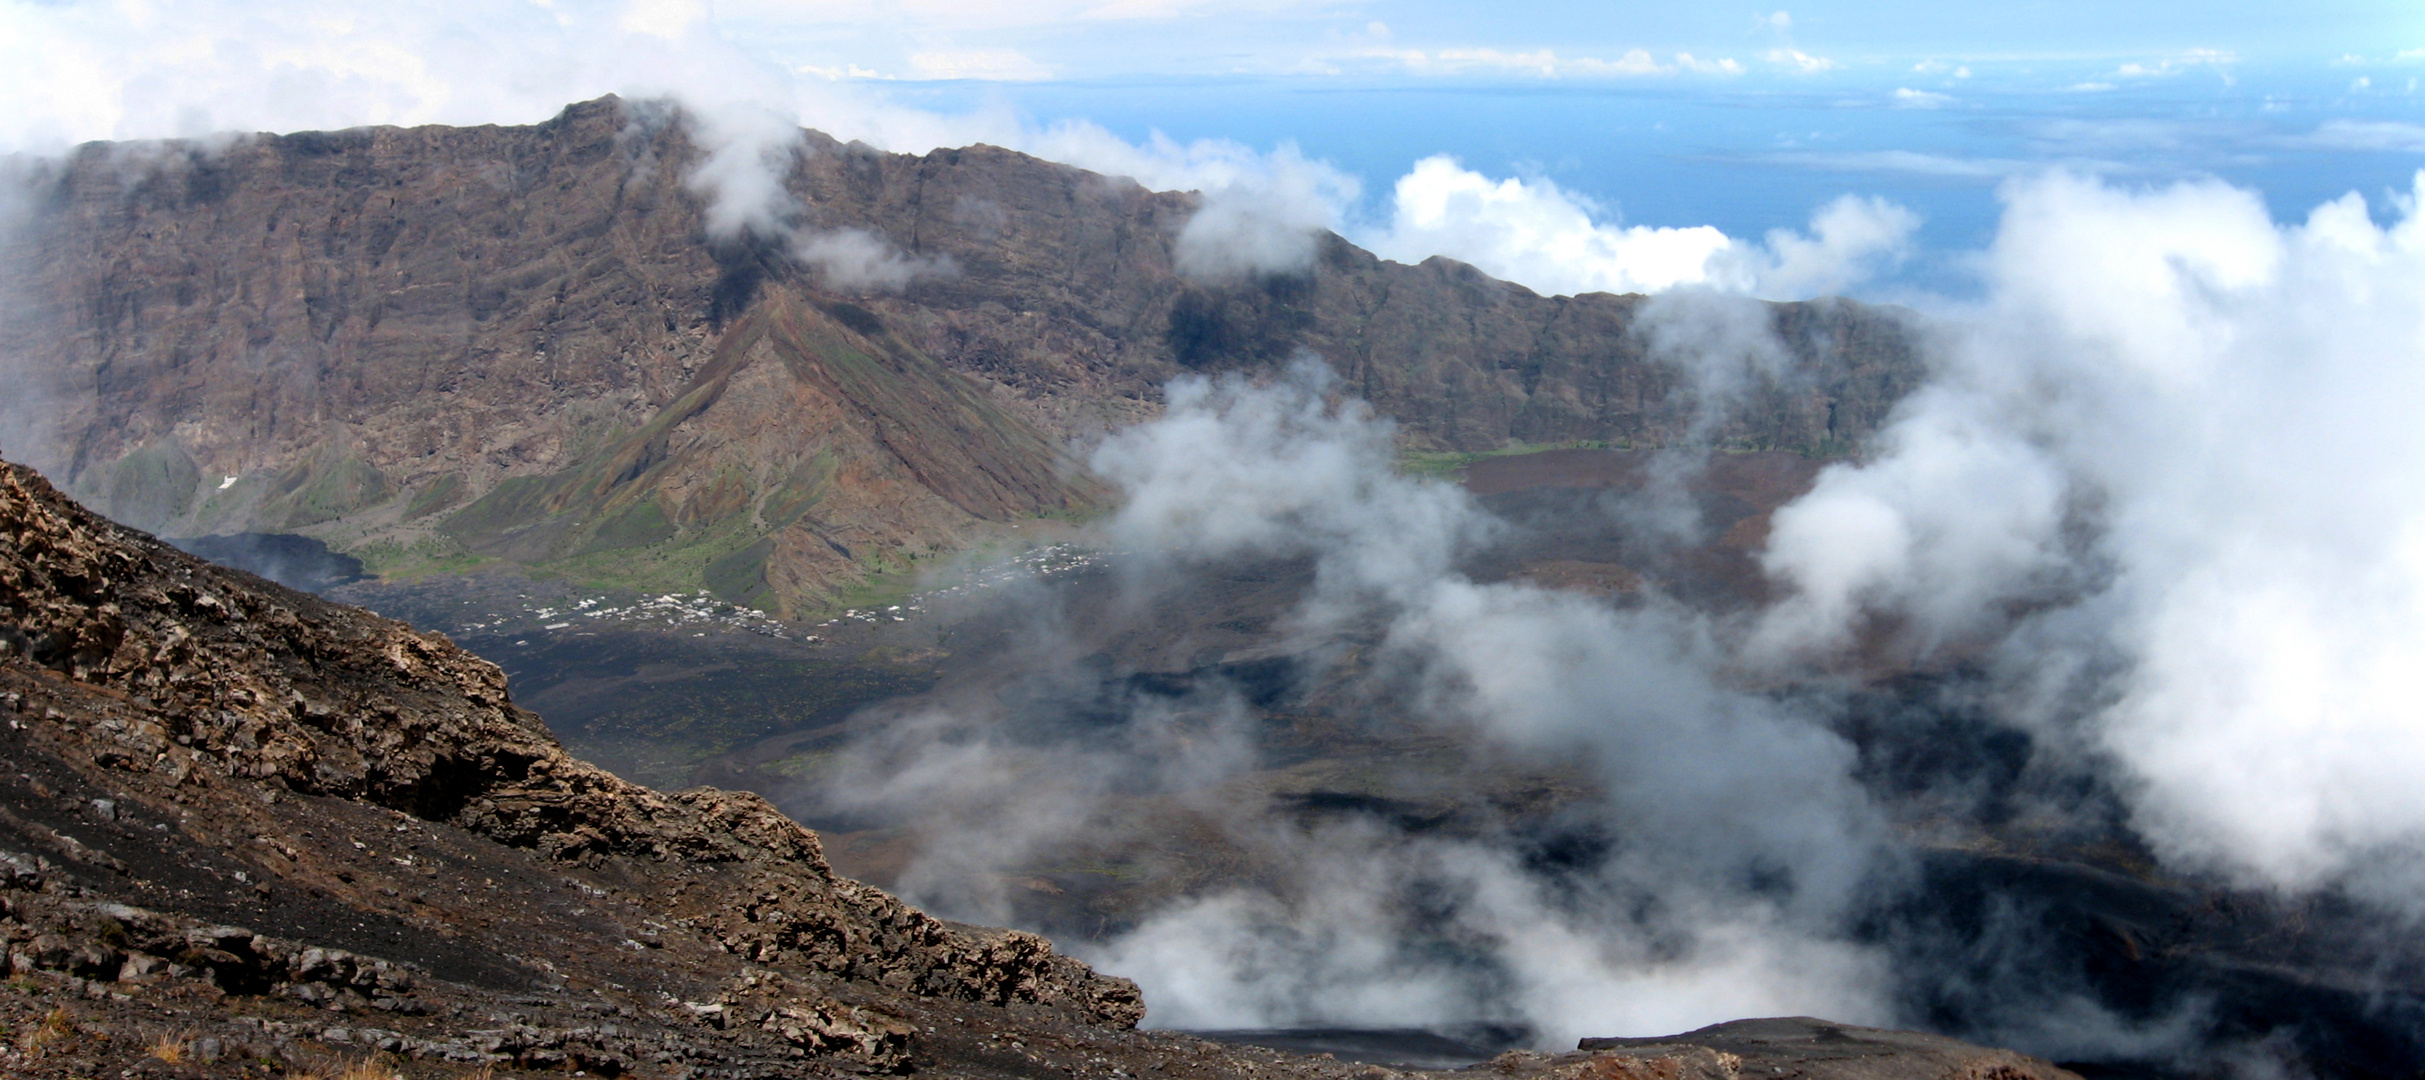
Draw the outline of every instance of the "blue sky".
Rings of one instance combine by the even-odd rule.
[[[861,68],[897,78],[935,70],[950,54],[1012,53],[1054,78],[1295,72],[1386,68],[1389,54],[1495,50],[1508,56],[1552,51],[1572,63],[1644,50],[1663,62],[1684,51],[1706,61],[1733,60],[1757,69],[1778,49],[1801,50],[1853,72],[1901,73],[1917,62],[1938,59],[1970,63],[1975,73],[2077,80],[2133,63],[2152,65],[2206,49],[2256,64],[2324,62],[2347,54],[2382,55],[2425,43],[2425,19],[2414,6],[2386,2],[2097,4],[2074,0],[1975,5],[1901,2],[1793,4],[1778,8],[1670,3],[1542,3],[1485,5],[1397,0],[1333,3],[1282,3],[1251,0],[1043,0],[1027,5],[994,5],[935,0],[834,4],[732,0],[719,6],[716,17],[794,63]],[[997,73],[1012,73],[1005,55]]]

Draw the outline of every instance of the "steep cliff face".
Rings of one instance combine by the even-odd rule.
[[[6,445],[118,519],[168,534],[305,531],[385,566],[447,566],[467,555],[551,565],[646,587],[700,587],[783,611],[821,605],[869,571],[901,567],[1019,517],[1086,511],[1101,495],[1069,458],[1073,440],[1154,413],[1162,383],[1184,372],[1265,368],[1306,349],[1332,363],[1352,391],[1401,421],[1410,448],[1480,450],[1521,441],[1662,445],[1684,439],[1832,454],[1867,434],[1920,373],[1907,332],[1891,314],[1836,301],[1762,307],[1779,349],[1718,412],[1689,372],[1660,358],[1639,297],[1544,298],[1447,260],[1390,264],[1329,236],[1308,272],[1205,286],[1174,273],[1171,252],[1197,201],[986,146],[896,156],[806,133],[786,182],[814,230],[857,229],[932,269],[896,294],[845,296],[762,238],[710,236],[701,195],[685,183],[701,154],[670,114],[606,98],[532,127],[378,129],[249,138],[229,145],[92,145],[24,180],[30,211],[0,256],[0,354],[17,389],[0,426]]]

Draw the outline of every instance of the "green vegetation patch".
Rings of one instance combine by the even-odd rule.
[[[796,466],[765,501],[761,515],[771,529],[779,529],[795,521],[822,500],[838,472],[839,458],[831,449],[823,450]]]
[[[1547,444],[1512,443],[1500,449],[1478,452],[1405,450],[1398,455],[1397,466],[1403,474],[1431,478],[1446,479],[1476,462],[1489,458],[1519,456],[1564,449],[1611,450],[1632,450],[1632,444],[1622,441],[1615,443],[1599,440],[1571,440]]]
[[[408,543],[394,540],[377,541],[352,549],[348,553],[362,562],[366,572],[386,581],[409,581],[431,576],[463,574],[491,564],[493,560],[466,551],[459,543],[442,536],[420,537]]]
[[[921,584],[921,575],[914,565],[880,567],[872,570],[858,583],[841,589],[828,607],[830,611],[879,608],[905,603]]]
[[[451,508],[460,503],[467,491],[460,475],[448,473],[417,490],[408,503],[402,520],[413,521]]]
[[[384,475],[367,463],[330,445],[301,466],[287,471],[273,483],[268,498],[254,517],[259,527],[269,530],[291,530],[336,519],[385,500],[390,488]]]
[[[111,516],[127,525],[154,531],[184,514],[191,505],[202,480],[197,466],[174,441],[164,439],[153,441],[122,458],[112,467],[108,497]]]
[[[766,562],[773,548],[773,537],[762,537],[746,547],[708,562],[702,574],[703,584],[718,598],[737,605],[756,608],[767,606],[774,601],[773,592],[766,573]]]
[[[640,500],[600,525],[580,554],[650,546],[674,538],[679,531],[666,515],[659,499],[653,496]]]
[[[573,479],[569,474],[507,478],[480,498],[453,515],[441,526],[441,531],[462,541],[475,550],[512,532],[536,523],[548,516],[547,507],[552,497]]]
[[[539,568],[587,586],[644,593],[688,592],[701,587],[710,565],[760,541],[746,517],[736,517],[708,527],[685,531],[668,540],[642,547],[593,552],[539,564]]]

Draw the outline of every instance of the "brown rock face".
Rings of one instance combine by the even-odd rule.
[[[749,976],[733,994],[781,1001],[772,1029],[802,1046],[838,1040],[881,1058],[898,1034],[882,1011],[847,1022],[852,1006],[887,997],[1038,1007],[1072,1022],[1129,1027],[1143,1015],[1133,984],[1097,975],[1030,934],[953,928],[827,868],[816,837],[752,795],[701,789],[663,796],[568,757],[535,717],[509,704],[502,673],[437,636],[215,568],[83,512],[27,469],[0,470],[0,682],[5,684],[11,762],[57,773],[50,783],[21,773],[0,823],[12,851],[22,844],[100,875],[60,901],[99,891],[162,942],[156,960],[211,970],[224,990],[312,982],[308,944],[381,955],[489,984],[578,982],[579,952],[551,958],[536,930],[485,914],[478,899],[430,900],[442,864],[470,867],[493,890],[496,875],[560,872],[635,895],[625,940],[679,938],[694,969],[656,972],[658,983]],[[248,927],[190,947],[202,923],[162,912],[197,906],[173,878],[201,875],[251,911]],[[108,793],[79,811],[105,835],[134,832],[134,844],[72,840],[42,812],[70,784]],[[28,969],[86,966],[114,975],[124,957],[81,960],[32,944]],[[367,968],[350,960],[339,985],[401,992]],[[225,868],[174,851],[229,849]],[[259,895],[301,892],[300,903],[257,904]],[[125,828],[139,819],[158,821],[165,838]],[[24,911],[68,917],[72,910],[38,902]]]
[[[1758,306],[1781,350],[1718,414],[1645,330],[1643,297],[1545,298],[1443,259],[1412,267],[1382,261],[1331,236],[1307,272],[1205,286],[1174,274],[1171,248],[1197,201],[985,146],[896,156],[806,133],[787,181],[815,229],[857,228],[945,271],[918,279],[899,294],[845,298],[764,240],[711,237],[687,175],[700,156],[670,112],[601,99],[533,127],[374,129],[252,138],[215,150],[182,144],[88,147],[24,181],[31,211],[0,254],[0,355],[18,392],[0,415],[7,446],[119,520],[169,534],[307,531],[386,569],[453,567],[469,556],[558,566],[583,578],[650,588],[696,587],[785,612],[823,604],[869,572],[901,569],[1001,521],[1088,509],[1102,494],[1070,461],[1072,440],[1154,413],[1162,383],[1185,371],[1262,370],[1305,349],[1328,360],[1351,391],[1400,421],[1412,448],[1484,450],[1513,441],[1658,445],[1691,437],[1746,447],[1836,453],[1869,433],[1920,372],[1907,334],[1890,314],[1841,302]]]

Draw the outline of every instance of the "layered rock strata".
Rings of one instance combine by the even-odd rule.
[[[704,154],[669,110],[605,98],[530,127],[375,129],[244,138],[229,144],[96,144],[15,177],[25,214],[0,247],[0,363],[17,392],[0,412],[0,444],[118,520],[170,536],[307,531],[388,571],[446,570],[476,558],[551,566],[591,581],[692,590],[790,613],[830,603],[871,572],[903,570],[1027,516],[1089,513],[1101,495],[1075,463],[1090,435],[1156,413],[1165,382],[1186,372],[1261,371],[1310,354],[1393,419],[1413,449],[1484,451],[1515,442],[1652,446],[1692,443],[1838,454],[1869,434],[1922,373],[1910,333],[1892,312],[1834,301],[1703,310],[1628,296],[1545,297],[1443,258],[1412,266],[1383,261],[1331,235],[1303,269],[1207,283],[1177,273],[1173,251],[1199,200],[984,145],[901,156],[805,132],[783,179],[802,235],[848,238],[908,281],[890,293],[807,266],[780,242],[754,232],[714,233],[694,173]]]

